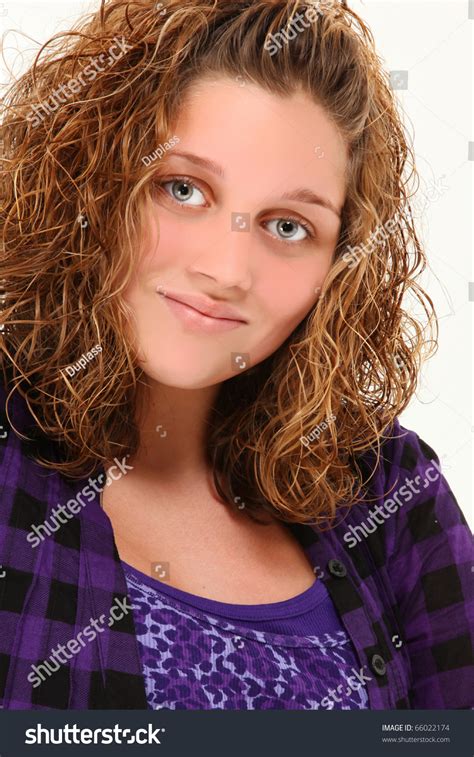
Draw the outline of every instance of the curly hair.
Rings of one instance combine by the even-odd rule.
[[[361,18],[344,3],[326,1],[324,11],[299,0],[167,0],[159,5],[149,0],[102,0],[99,11],[82,18],[70,31],[56,35],[39,50],[29,70],[10,86],[2,104],[0,134],[4,147],[1,189],[2,248],[0,282],[3,286],[0,352],[5,387],[21,394],[52,451],[37,458],[38,463],[73,478],[89,475],[100,463],[119,455],[135,456],[141,443],[135,414],[145,396],[143,374],[130,338],[131,312],[122,295],[136,266],[137,244],[144,232],[144,207],[152,197],[156,166],[146,167],[140,158],[173,133],[183,96],[190,84],[207,75],[238,76],[282,97],[302,88],[313,101],[321,105],[348,145],[347,191],[333,263],[314,307],[282,345],[258,365],[223,382],[209,420],[206,449],[218,493],[230,508],[243,499],[248,517],[263,523],[265,513],[286,522],[331,524],[337,512],[360,501],[372,474],[361,464],[363,452],[375,452],[379,464],[381,440],[415,392],[421,361],[437,349],[438,325],[432,301],[415,280],[427,263],[414,226],[408,187],[416,168],[388,77],[375,51],[373,35]],[[98,59],[116,39],[127,40],[123,53],[54,108],[41,106],[53,91],[79,75],[88,60]],[[313,8],[312,20],[273,56],[268,53],[270,40],[289,27],[296,14]],[[65,369],[94,345],[99,345],[93,360],[71,382]],[[368,239],[389,224],[391,231],[349,266],[347,250],[364,250]],[[402,307],[402,299],[409,293],[428,317],[425,325]],[[60,445],[61,456],[53,459],[53,441]],[[309,445],[315,427],[325,429]]]

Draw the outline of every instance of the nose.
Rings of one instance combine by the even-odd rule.
[[[222,220],[218,223],[216,217],[209,219],[208,233],[200,238],[200,251],[193,258],[188,267],[189,272],[211,278],[220,288],[225,289],[236,287],[248,291],[252,284],[256,252],[251,230],[250,214],[228,213],[222,215]]]

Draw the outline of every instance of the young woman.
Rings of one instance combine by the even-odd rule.
[[[0,538],[0,704],[5,708],[333,709],[468,708],[473,704],[471,533],[432,448],[396,418],[414,395],[420,364],[430,342],[422,325],[403,309],[402,297],[409,292],[423,304],[430,326],[435,323],[432,302],[414,280],[426,263],[410,214],[405,171],[411,153],[369,30],[356,14],[340,3],[212,0],[154,2],[111,0],[64,37],[57,37],[6,96],[2,117],[4,148],[1,279],[3,283]]]

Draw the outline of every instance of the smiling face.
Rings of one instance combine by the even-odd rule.
[[[302,92],[285,98],[270,94],[258,86],[223,78],[199,80],[188,90],[173,132],[179,140],[165,153],[166,171],[159,179],[152,206],[148,206],[140,262],[124,297],[133,310],[135,334],[142,368],[152,380],[173,387],[198,388],[214,385],[238,374],[244,360],[248,369],[275,352],[311,310],[332,263],[340,229],[340,216],[345,196],[346,145],[323,109]],[[226,320],[211,319],[182,304],[170,298],[187,298],[199,311],[205,309]]]

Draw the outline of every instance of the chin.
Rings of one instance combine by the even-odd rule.
[[[192,370],[183,370],[183,367],[174,370],[170,365],[153,368],[149,363],[140,365],[143,370],[151,380],[165,386],[181,389],[200,389],[218,384],[231,377],[221,372],[209,372],[209,366],[193,366]]]

